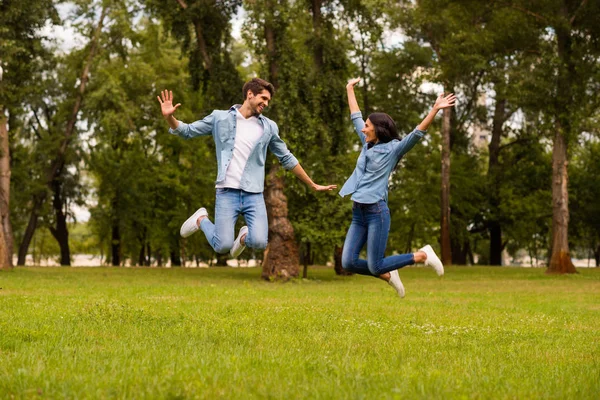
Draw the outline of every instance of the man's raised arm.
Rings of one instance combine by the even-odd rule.
[[[173,114],[181,104],[179,103],[173,106],[173,96],[172,91],[165,90],[161,92],[161,96],[157,96],[158,101],[161,105],[161,111],[163,116],[167,121],[169,125],[173,130],[177,129],[179,122],[174,118]]]
[[[175,134],[186,139],[189,139],[196,136],[207,135],[211,134],[212,132],[214,118],[213,114],[210,115],[201,120],[188,124],[177,120],[173,115],[177,109],[181,104],[179,103],[173,106],[173,95],[172,91],[165,90],[161,92],[161,96],[156,96],[161,106],[161,111],[163,116],[170,126],[170,133]]]

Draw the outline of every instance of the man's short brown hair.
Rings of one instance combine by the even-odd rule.
[[[267,81],[259,78],[253,78],[253,79],[245,83],[243,87],[243,99],[246,100],[249,89],[254,95],[258,95],[260,93],[264,90],[267,90],[272,97],[274,93],[274,86]]]

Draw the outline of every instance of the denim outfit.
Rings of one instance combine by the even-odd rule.
[[[236,105],[227,110],[215,110],[208,116],[201,120],[188,124],[180,121],[176,129],[169,129],[169,133],[188,139],[198,136],[212,135],[215,142],[218,171],[216,183],[223,181],[233,153],[236,133],[236,110],[241,105]],[[245,167],[241,182],[240,189],[247,192],[256,193],[262,193],[264,189],[265,162],[268,149],[277,157],[284,168],[291,171],[299,162],[288,149],[283,141],[279,136],[279,130],[275,122],[259,114],[258,119],[263,126],[263,135],[252,151]]]
[[[361,112],[351,113],[351,118],[362,145],[362,149],[358,159],[356,167],[353,173],[343,186],[339,194],[343,197],[352,193],[351,200],[366,204],[372,204],[384,199],[387,203],[388,191],[388,179],[400,158],[416,145],[426,132],[416,129],[401,140],[393,140],[387,143],[379,143],[369,148],[365,136],[361,131],[365,125]]]
[[[246,237],[245,244],[247,247],[255,249],[265,249],[268,241],[268,223],[266,207],[262,193],[251,193],[239,189],[223,188],[216,188],[215,221],[214,225],[208,218],[202,219],[200,227],[210,244],[216,252],[221,254],[229,251],[233,245],[235,234],[234,230],[237,219],[240,214],[244,216],[248,229],[248,233]]]
[[[354,171],[350,178],[346,181],[340,192],[342,197],[352,193],[353,207],[353,218],[345,240],[342,257],[342,265],[346,270],[359,274],[377,276],[415,263],[413,254],[401,254],[384,258],[391,221],[389,209],[387,205],[388,191],[388,183],[390,175],[403,155],[407,153],[424,135],[426,131],[416,129],[401,140],[393,140],[387,143],[379,143],[369,148],[365,136],[361,131],[365,125],[360,112],[350,114],[352,121],[363,146]],[[360,252],[367,243],[367,261],[359,258]]]
[[[235,235],[235,224],[239,215],[243,215],[249,230],[246,239],[246,247],[263,249],[267,246],[268,230],[268,220],[263,196],[265,173],[265,162],[268,148],[277,157],[284,168],[290,171],[299,163],[279,136],[277,123],[259,114],[258,119],[263,127],[263,134],[253,149],[244,168],[239,188],[224,188],[216,190],[215,221],[214,225],[207,217],[203,219],[200,226],[210,244],[217,253],[224,253],[230,250],[233,244]],[[177,129],[169,129],[169,133],[188,139],[198,136],[212,135],[215,142],[218,168],[216,184],[224,180],[233,155],[236,133],[236,112],[240,105],[236,105],[227,110],[216,110],[203,119],[189,124],[180,121]]]

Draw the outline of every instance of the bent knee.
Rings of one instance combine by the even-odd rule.
[[[381,267],[379,264],[376,264],[368,263],[368,268],[372,275],[377,276],[383,274]]]
[[[341,265],[342,263],[342,268],[346,270],[353,267],[354,263],[354,261],[352,257],[346,256],[347,257],[342,256]]]
[[[223,254],[229,252],[233,246],[233,242],[219,242],[221,243],[216,243],[214,247],[213,246],[214,251],[220,254]]]
[[[256,250],[265,250],[268,244],[268,240],[265,238],[263,239],[255,240],[253,239],[251,243],[247,243],[248,247],[249,247]]]

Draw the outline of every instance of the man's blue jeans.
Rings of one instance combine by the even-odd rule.
[[[233,245],[235,237],[235,225],[239,215],[243,215],[249,230],[245,241],[245,245],[250,248],[257,249],[265,249],[268,241],[268,221],[266,208],[263,195],[262,193],[251,193],[239,189],[223,188],[216,188],[215,221],[214,225],[207,217],[203,219],[200,226],[210,244],[216,252],[221,254],[229,251]]]
[[[363,275],[377,276],[415,263],[413,254],[403,254],[384,257],[391,222],[389,209],[385,201],[381,200],[377,203],[365,204],[354,202],[353,207],[353,219],[345,240],[342,257],[342,265],[347,271]],[[367,260],[360,259],[359,254],[366,243],[367,245]]]

